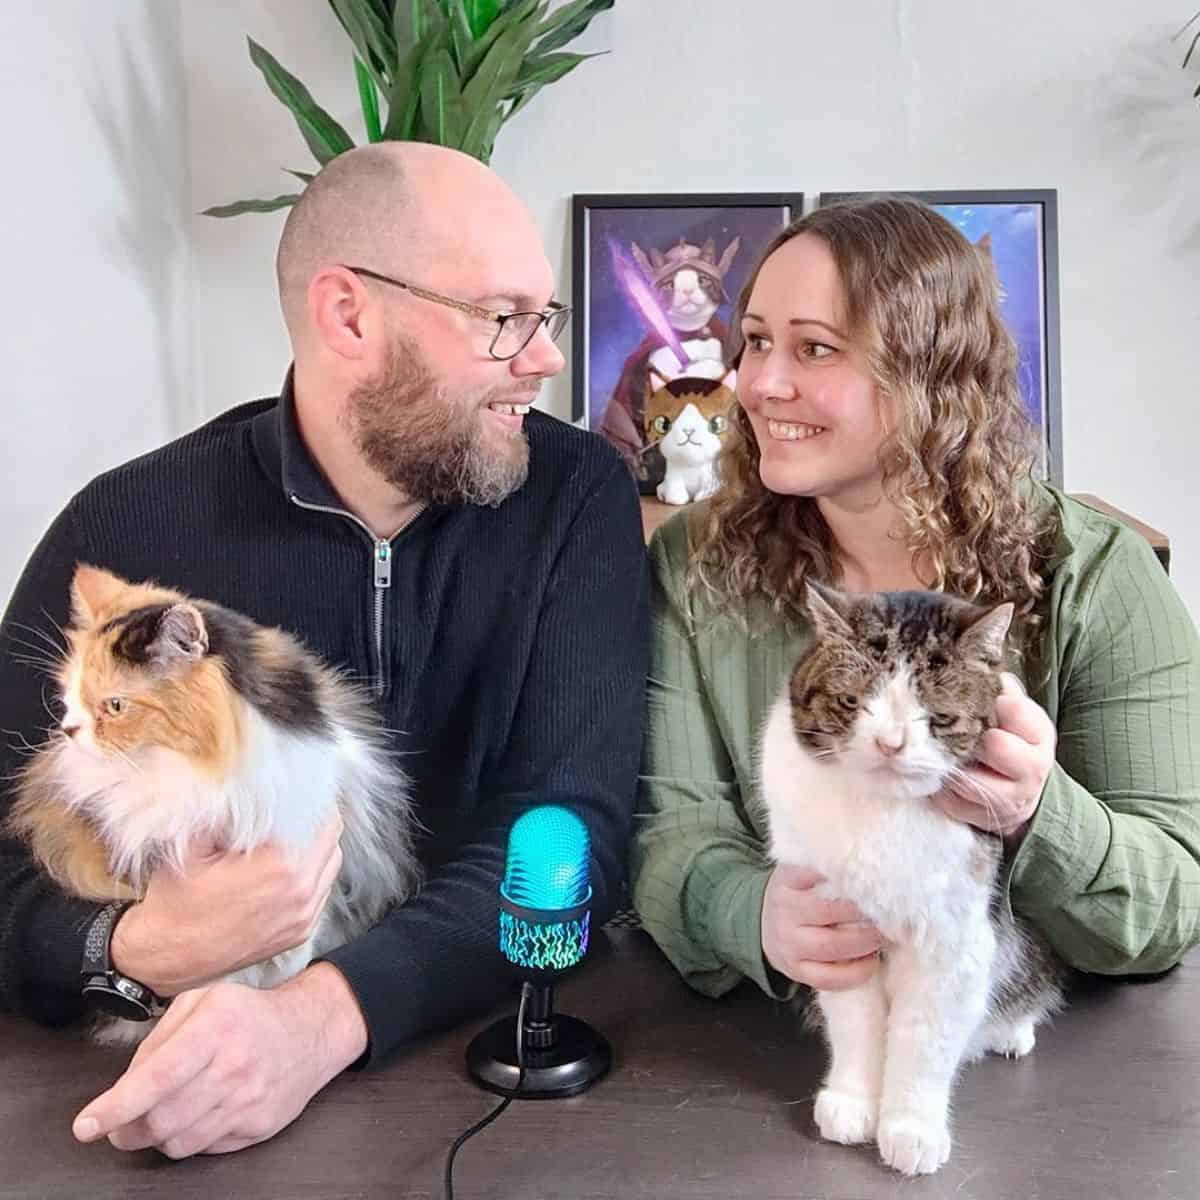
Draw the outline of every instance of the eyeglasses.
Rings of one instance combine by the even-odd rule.
[[[551,340],[557,340],[565,327],[572,309],[553,301],[545,310],[535,311],[499,312],[439,294],[428,289],[363,268],[354,266],[343,267],[358,275],[401,288],[422,299],[449,307],[497,325],[497,330],[489,348],[489,355],[496,360],[507,361],[520,354],[544,325]]]

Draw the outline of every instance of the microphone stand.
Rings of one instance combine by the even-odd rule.
[[[610,1070],[612,1057],[610,1043],[586,1022],[555,1011],[553,973],[533,972],[530,976],[531,989],[521,1035],[524,1061],[524,1081],[517,1091],[521,1068],[517,1058],[517,1015],[501,1018],[477,1035],[468,1046],[467,1063],[470,1074],[484,1088],[494,1093],[524,1099],[551,1099],[575,1095],[587,1089]]]

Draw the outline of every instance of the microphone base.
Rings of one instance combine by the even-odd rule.
[[[479,1085],[496,1094],[523,1099],[551,1099],[567,1097],[583,1092],[610,1070],[612,1058],[611,1047],[605,1038],[584,1021],[557,1013],[553,1018],[557,1034],[554,1044],[544,1049],[524,1046],[525,1074],[522,1086],[517,1090],[520,1069],[516,1057],[517,1016],[503,1017],[479,1033],[466,1050],[468,1071]]]

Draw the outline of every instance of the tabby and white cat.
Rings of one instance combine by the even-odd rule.
[[[719,485],[715,465],[728,422],[727,415],[734,401],[731,381],[734,375],[731,370],[722,380],[683,376],[666,381],[651,367],[648,378],[645,412],[645,427],[648,444],[656,445],[666,464],[665,476],[657,489],[658,498],[665,503],[679,505],[709,497]]]
[[[343,822],[341,871],[310,942],[231,976],[254,987],[271,987],[303,969],[309,961],[365,932],[392,906],[412,897],[419,883],[409,791],[367,699],[288,635],[216,605],[150,584],[134,584],[99,568],[80,565],[72,582],[72,622],[59,678],[65,713],[61,725],[35,753],[20,780],[7,828],[28,841],[37,860],[64,891],[96,901],[139,898],[155,868],[180,868],[190,841],[202,836],[231,851],[246,851],[269,841],[296,850],[308,844],[338,806]],[[148,1031],[147,1025],[103,1018],[96,1032],[102,1041],[136,1041]]]
[[[1060,1005],[1063,968],[1036,931],[1010,913],[998,890],[1002,841],[946,816],[931,798],[973,760],[1001,689],[1003,649],[1013,610],[1009,603],[988,610],[932,592],[850,595],[809,584],[806,597],[815,637],[768,716],[761,745],[761,785],[774,861],[813,869],[824,876],[818,895],[852,901],[885,938],[880,968],[865,986],[814,995],[831,1053],[831,1067],[816,1101],[815,1118],[823,1138],[849,1144],[876,1140],[883,1161],[905,1174],[933,1173],[950,1153],[949,1107],[953,1080],[961,1064],[989,1051],[1019,1057],[1033,1049],[1035,1025]]]

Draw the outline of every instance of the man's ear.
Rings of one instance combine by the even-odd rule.
[[[342,358],[360,360],[368,354],[370,335],[382,329],[383,312],[377,298],[373,297],[365,282],[345,267],[327,266],[317,271],[309,282],[307,293],[307,313],[314,332],[324,346]]]

